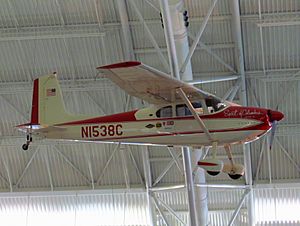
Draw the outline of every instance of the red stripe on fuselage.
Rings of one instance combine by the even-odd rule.
[[[186,131],[184,132],[171,132],[159,133],[136,136],[127,136],[113,137],[98,139],[88,139],[91,141],[111,141],[125,139],[144,138],[154,137],[163,136],[170,136],[183,135],[202,134],[205,132],[201,131]],[[261,124],[261,125],[252,126],[250,127],[237,129],[217,130],[211,130],[208,132],[212,133],[225,132],[230,132],[249,131],[253,131],[257,130],[266,131],[270,129],[270,126],[269,126],[265,124]]]
[[[125,122],[123,123],[130,122],[144,122],[149,121],[172,120],[194,120],[194,116],[165,117],[167,118],[142,119],[138,120],[135,118],[135,114],[138,110],[133,111],[116,114],[105,116],[97,117],[85,120],[74,121],[60,124],[57,126],[70,125],[78,125],[93,124],[106,123]],[[251,107],[230,106],[226,108],[222,111],[205,115],[200,115],[200,119],[227,119],[225,118],[251,119],[266,122],[267,113],[266,109]]]
[[[33,92],[32,103],[32,108],[31,119],[31,123],[32,125],[39,124],[39,79],[35,79],[34,82]]]

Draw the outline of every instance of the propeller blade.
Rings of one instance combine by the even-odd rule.
[[[277,127],[278,122],[277,121],[273,121],[272,124],[271,132],[270,136],[269,149],[271,150],[272,149],[272,145],[274,140],[275,134]]]

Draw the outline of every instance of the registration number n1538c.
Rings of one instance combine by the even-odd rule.
[[[86,126],[82,126],[81,129],[81,137],[84,138],[93,138],[101,136],[103,137],[108,136],[121,136],[123,133],[121,124],[115,124],[117,125],[112,124],[110,125],[102,125]]]

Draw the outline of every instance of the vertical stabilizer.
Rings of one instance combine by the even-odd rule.
[[[74,120],[79,120],[86,117],[77,116],[70,114],[66,111],[64,103],[60,86],[57,79],[56,74],[51,74],[53,75],[48,75],[40,77],[34,81],[33,96],[32,100],[32,104],[31,125],[43,125],[45,126],[57,124]]]

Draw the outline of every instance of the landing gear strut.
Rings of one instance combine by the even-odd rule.
[[[223,167],[223,162],[220,160],[216,159],[217,146],[217,142],[213,142],[212,146],[213,158],[211,159],[205,159],[198,162],[198,166],[206,170],[207,174],[212,175],[210,176],[215,176],[219,174],[222,171]]]
[[[25,151],[27,151],[31,142],[32,142],[32,134],[30,133],[28,133],[26,137],[26,143],[22,145],[22,149]]]
[[[230,162],[230,164],[224,164],[223,171],[224,172],[228,174],[230,178],[236,180],[240,178],[244,175],[244,166],[240,164],[235,164],[233,160],[231,150],[231,146],[229,145],[225,145],[224,147],[227,154],[228,158]]]

